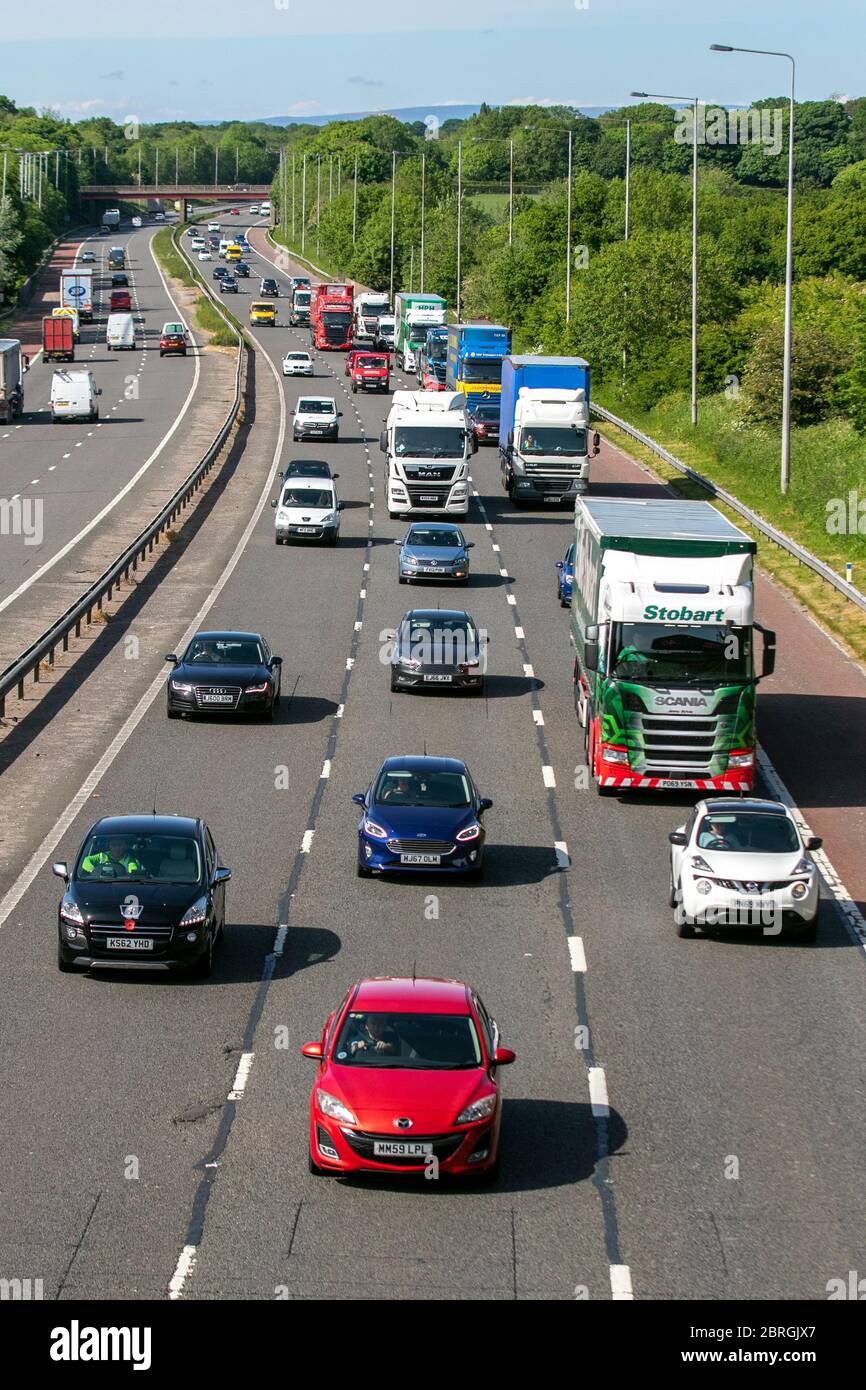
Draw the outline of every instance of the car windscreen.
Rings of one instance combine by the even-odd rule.
[[[277,288],[276,281],[271,279],[264,279],[262,282],[262,289],[265,290],[265,289],[269,290]]]
[[[388,367],[388,359],[384,357],[364,357],[357,359],[357,365],[363,370],[383,369]]]
[[[797,832],[789,818],[781,814],[738,812],[717,814],[708,814],[703,817],[698,830],[696,842],[698,848],[712,851],[768,854],[797,852],[800,848]]]
[[[352,1010],[347,1013],[334,1046],[332,1060],[341,1065],[399,1069],[442,1070],[478,1068],[482,1063],[483,1057],[474,1021],[470,1016],[426,1013],[374,1012]]]
[[[309,363],[311,359],[307,353],[303,352],[289,352],[286,356],[286,361]]]
[[[472,799],[468,778],[463,772],[435,771],[420,773],[396,768],[384,771],[380,776],[375,789],[373,800],[386,806],[401,806],[443,808],[454,808],[469,807]]]
[[[311,300],[311,292],[307,290],[297,290],[294,295],[294,303],[296,307],[309,307]]]
[[[473,625],[462,618],[451,618],[436,614],[423,618],[416,617],[403,623],[400,634],[401,658],[420,662],[424,665],[455,665],[477,658],[477,635]]]
[[[298,414],[334,414],[336,409],[335,404],[332,400],[318,400],[310,398],[305,398],[298,401],[297,410]]]
[[[413,526],[406,537],[405,545],[411,546],[462,549],[464,545],[464,540],[460,532],[445,528],[433,526]]]
[[[330,490],[298,486],[284,488],[281,505],[285,507],[296,507],[314,509],[333,508],[333,495]]]
[[[285,477],[321,477],[330,478],[330,466],[326,463],[313,461],[306,463],[301,459],[290,464],[286,471]]]
[[[262,665],[264,660],[262,649],[257,641],[249,639],[206,639],[196,638],[190,644],[183,658],[184,664],[213,665]]]
[[[574,428],[567,426],[557,427],[528,427],[522,430],[519,448],[521,453],[528,455],[560,456],[573,457],[587,454],[587,431],[582,428]]]
[[[83,847],[73,875],[74,880],[88,882],[153,882],[198,884],[202,877],[201,854],[197,843],[193,838],[161,834],[123,834],[99,833],[90,836]]]
[[[447,427],[398,427],[395,430],[394,450],[396,455],[402,457],[463,459],[465,451],[464,433],[461,428]]]

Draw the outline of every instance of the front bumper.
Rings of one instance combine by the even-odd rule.
[[[276,535],[280,540],[307,541],[313,542],[332,539],[339,534],[339,526],[319,526],[303,528],[292,524],[282,526],[276,525]]]
[[[126,936],[121,923],[89,926],[84,929],[87,944],[81,944],[80,939],[69,941],[67,924],[59,920],[58,928],[61,951],[67,962],[83,970],[88,968],[171,969],[186,969],[192,967],[205,955],[208,948],[209,933],[204,924],[188,928],[156,926],[149,932],[145,923],[136,929],[135,936],[140,939],[153,939],[153,949],[110,951],[102,942],[103,935],[107,940],[108,933],[121,938]],[[188,932],[195,931],[196,941],[190,942],[187,938]]]
[[[421,580],[427,582],[440,580],[463,584],[468,580],[470,571],[468,562],[458,570],[434,569],[430,567],[413,567],[400,562],[399,573],[402,578],[410,580]]]
[[[169,691],[167,698],[167,708],[169,712],[194,715],[241,715],[261,713],[269,708],[273,699],[273,691],[269,690],[260,694],[242,694],[236,704],[200,704],[194,692],[187,694]]]
[[[320,426],[306,427],[293,425],[293,433],[296,440],[319,439],[326,439],[337,440],[339,435],[339,426]]]
[[[603,749],[598,753],[596,769],[599,783],[602,787],[625,791],[642,789],[663,790],[696,790],[704,792],[744,792],[753,790],[755,771],[754,766],[731,768],[719,775],[704,775],[692,773],[685,769],[671,768],[664,772],[639,772],[631,769],[626,765],[605,760]]]
[[[768,935],[778,934],[786,923],[812,923],[819,909],[818,873],[812,876],[806,896],[799,899],[793,898],[790,887],[762,892],[748,891],[745,885],[740,889],[726,887],[713,883],[709,894],[698,893],[696,886],[699,876],[685,875],[682,884],[682,900],[676,908],[688,921],[698,925],[751,929],[761,929]]]
[[[353,384],[356,389],[368,391],[387,392],[390,390],[390,382],[389,378],[368,378],[354,377]]]
[[[437,497],[435,502],[411,502],[408,491],[404,487],[402,497],[389,483],[388,490],[388,508],[391,512],[409,515],[441,515],[446,514],[467,515],[469,508],[469,488],[461,495],[454,496],[453,489],[447,493],[443,490]],[[418,484],[412,483],[412,489],[416,488]]]
[[[480,668],[473,672],[465,672],[453,667],[423,667],[419,670],[393,663],[392,670],[395,680],[406,689],[423,689],[446,693],[451,690],[478,689],[483,683],[484,677]],[[431,676],[439,678],[447,676],[448,680],[438,679],[430,679]]]
[[[483,1173],[495,1164],[498,1152],[500,1122],[498,1113],[493,1123],[488,1119],[475,1124],[441,1132],[412,1135],[412,1141],[431,1144],[432,1156],[425,1159],[395,1157],[388,1159],[373,1156],[373,1147],[376,1140],[393,1141],[397,1132],[381,1133],[343,1125],[321,1114],[313,1103],[311,1107],[310,1150],[315,1162],[322,1168],[345,1174],[364,1173],[417,1176],[430,1170],[431,1157],[435,1158],[439,1175],[464,1176]]]
[[[389,849],[387,842],[369,837],[362,830],[359,834],[358,861],[362,868],[379,873],[422,874],[466,874],[479,869],[483,862],[484,842],[482,837],[464,844],[452,841],[454,852],[442,855],[440,864],[402,864],[400,853]]]

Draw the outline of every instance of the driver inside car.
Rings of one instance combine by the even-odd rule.
[[[111,837],[108,842],[108,850],[88,854],[81,863],[81,874],[92,874],[98,871],[100,875],[120,878],[140,873],[142,865],[132,857],[127,840],[122,837]]]

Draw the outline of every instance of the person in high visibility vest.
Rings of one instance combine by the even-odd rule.
[[[123,837],[113,837],[109,839],[107,850],[89,854],[82,860],[80,872],[87,875],[97,873],[110,877],[124,877],[140,872],[142,865],[131,856],[127,840]]]

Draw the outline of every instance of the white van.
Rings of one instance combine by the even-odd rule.
[[[226,251],[231,243],[230,239],[221,239],[219,243],[218,253],[220,258],[225,258]]]
[[[96,421],[99,417],[98,398],[102,391],[96,387],[92,372],[88,370],[69,371],[65,370],[57,370],[53,372],[51,388],[51,409],[52,423],[63,419]]]
[[[134,349],[136,345],[134,320],[130,312],[110,313],[107,322],[106,342],[108,350]]]
[[[208,234],[213,233],[219,234],[221,231],[221,223],[218,221],[210,221],[207,225]]]
[[[344,505],[338,499],[333,478],[293,476],[281,484],[281,496],[271,503],[275,510],[275,542],[280,545],[292,540],[323,541],[331,545],[337,545],[340,528],[340,514]]]

